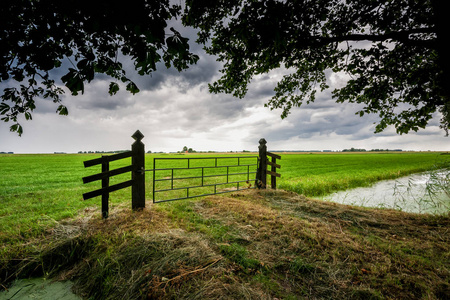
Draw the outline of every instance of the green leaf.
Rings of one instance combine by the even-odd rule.
[[[23,133],[23,129],[22,126],[18,123],[16,123],[10,126],[10,131],[13,132],[17,132],[20,137]]]
[[[139,89],[134,82],[131,82],[127,84],[126,89],[126,90],[131,92],[133,95],[139,92],[140,91]]]
[[[84,91],[84,83],[83,78],[79,71],[76,70],[72,68],[69,68],[69,72],[65,75],[61,77],[61,79],[65,84],[68,89],[72,92],[72,95],[78,95],[78,92],[81,91],[83,95]]]
[[[67,107],[63,105],[59,105],[59,106],[56,111],[59,115],[68,115],[68,111]]]
[[[111,96],[116,94],[119,90],[119,85],[117,83],[113,82],[111,82],[109,86],[109,93]]]
[[[3,102],[1,103],[0,104],[0,114],[3,115],[7,113],[11,108],[10,106]]]

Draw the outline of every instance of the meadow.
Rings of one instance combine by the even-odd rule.
[[[439,153],[425,152],[418,153],[410,152],[401,153],[389,152],[382,153],[341,153],[303,154],[283,155],[280,163],[283,168],[279,171],[283,174],[280,183],[280,188],[308,196],[319,196],[355,187],[368,186],[376,181],[397,178],[410,174],[443,167],[448,167],[450,161],[449,157]]]
[[[83,185],[81,178],[101,171],[99,166],[84,168],[83,161],[99,157],[99,154],[39,154],[17,155],[0,155],[0,173],[2,179],[0,183],[0,222],[1,232],[0,241],[32,236],[56,221],[75,216],[80,209],[87,209],[100,205],[100,196],[83,202],[82,194],[100,187],[99,181]],[[406,153],[314,153],[290,154],[282,153],[282,159],[277,162],[281,165],[282,178],[278,178],[278,188],[311,197],[324,195],[337,191],[360,186],[367,186],[379,180],[396,178],[402,176],[448,165],[448,156],[433,152],[410,152]],[[153,169],[153,158],[199,158],[218,156],[214,154],[146,154],[146,169]],[[110,202],[112,206],[130,202],[130,188],[127,188],[110,194]],[[152,172],[146,172],[146,191],[148,200],[152,199]],[[131,178],[129,173],[110,178],[112,185]],[[111,163],[111,169],[131,164],[131,159],[125,159]],[[161,160],[157,167],[177,167],[172,160]],[[197,164],[209,165],[211,161],[196,160]],[[170,194],[174,198],[185,195],[183,190],[177,194]],[[222,157],[235,157],[235,154],[222,155]],[[245,154],[250,157],[256,154]],[[254,163],[251,158],[248,163]],[[191,180],[189,184],[196,185]],[[187,164],[183,159],[182,164]]]
[[[448,216],[415,215],[385,210],[354,208],[310,199],[317,196],[357,186],[366,186],[381,179],[391,179],[409,174],[448,166],[448,156],[432,152],[417,153],[342,153],[282,154],[279,184],[280,192],[255,190],[151,205],[152,172],[146,173],[147,209],[139,213],[131,213],[130,188],[110,194],[111,213],[109,220],[101,220],[99,198],[82,201],[82,194],[99,187],[99,183],[82,184],[82,177],[100,172],[98,167],[84,168],[83,161],[99,157],[95,154],[0,155],[0,258],[0,283],[4,288],[15,277],[44,276],[76,280],[79,294],[96,299],[111,298],[128,293],[134,297],[198,298],[222,295],[252,298],[294,298],[299,295],[308,298],[341,297],[359,299],[374,298],[436,299],[450,294],[449,250]],[[203,157],[212,154],[146,154],[146,169],[152,169],[153,157]],[[125,160],[113,163],[111,169],[131,163]],[[111,184],[127,179],[129,175],[113,177]]]

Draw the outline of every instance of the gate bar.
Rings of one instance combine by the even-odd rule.
[[[247,180],[243,180],[239,181],[235,181],[224,183],[218,183],[203,185],[191,186],[183,187],[179,187],[171,189],[165,189],[157,190],[154,192],[164,192],[174,190],[180,190],[192,188],[198,188],[215,186],[220,185],[233,184],[237,184],[243,182],[247,182]]]
[[[171,180],[173,186],[173,181],[176,180],[190,179],[205,178],[212,177],[227,176],[227,180],[228,180],[228,176],[239,175],[250,174],[248,173],[256,174],[256,170],[255,172],[251,172],[235,173],[224,174],[210,175],[201,176],[185,177],[174,177],[169,179],[169,178],[156,179],[153,181],[167,181]],[[250,176],[246,176],[248,177]],[[246,178],[248,179],[250,178]]]

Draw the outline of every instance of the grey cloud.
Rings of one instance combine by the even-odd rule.
[[[77,97],[65,96],[63,98],[63,104],[69,105],[78,109],[87,110],[108,110],[110,111],[124,108],[132,104],[133,101],[128,97],[129,93],[122,88],[117,94],[111,96],[108,92],[109,81],[104,81],[96,80],[84,88],[85,90],[84,94],[76,96]]]
[[[333,101],[323,101],[323,105],[316,103],[302,106],[301,108],[294,108],[291,114],[284,120],[279,122],[285,122],[286,125],[276,129],[270,129],[274,126],[266,126],[265,135],[272,140],[277,141],[287,140],[294,137],[305,139],[312,138],[317,135],[329,135],[333,133],[339,136],[343,136],[347,137],[351,136],[362,139],[368,138],[373,136],[373,129],[371,125],[376,118],[366,116],[362,118],[354,114],[357,108],[355,105],[334,103]],[[252,130],[252,136],[259,135],[256,128]]]
[[[138,87],[141,91],[144,90],[150,91],[158,89],[168,82],[176,82],[180,85],[186,88],[205,83],[211,83],[216,75],[220,67],[220,63],[216,62],[216,58],[203,52],[199,54],[200,58],[197,64],[192,65],[187,69],[180,72],[173,68],[174,67],[168,68],[161,62],[156,65],[157,69],[156,71],[148,75],[141,76],[134,70],[134,66],[130,59],[126,60],[126,65],[123,66],[128,70],[127,75]]]

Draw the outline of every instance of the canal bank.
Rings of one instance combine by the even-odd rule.
[[[442,214],[450,211],[450,174],[448,170],[437,171],[414,174],[392,180],[386,180],[378,182],[369,187],[362,187],[334,193],[321,198],[323,200],[343,204],[369,207],[395,209],[407,212],[418,213]]]

